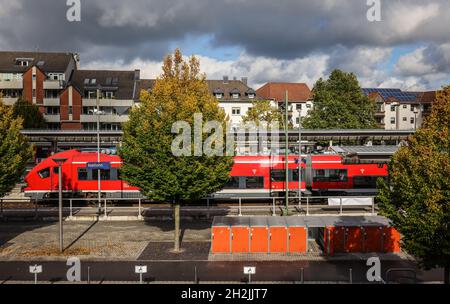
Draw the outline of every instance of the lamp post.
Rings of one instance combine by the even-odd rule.
[[[97,87],[96,94],[96,104],[97,124],[97,162],[100,163],[100,112],[99,100],[100,96],[100,89],[101,88]],[[101,212],[101,170],[99,169],[97,170],[98,190],[98,213],[100,216]]]
[[[299,109],[299,150],[298,177],[299,197],[299,207],[301,207],[302,190],[301,186],[302,176],[302,147],[301,136],[302,124],[301,119],[302,121],[301,113],[301,109]]]
[[[288,126],[288,118],[289,120],[288,113],[288,92],[286,89],[285,94],[285,145],[285,167],[286,165],[285,176],[286,189],[285,198],[285,210],[284,215],[288,216],[289,212],[289,184],[288,186],[289,178],[289,170],[288,166],[289,162],[288,163],[289,149]]]
[[[63,245],[63,235],[62,214],[62,165],[66,162],[67,158],[53,158],[54,162],[58,165],[58,180],[59,200],[59,248],[61,254],[64,250]]]

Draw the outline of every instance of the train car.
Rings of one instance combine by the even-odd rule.
[[[299,166],[301,166],[301,191],[307,191],[314,195],[372,195],[376,193],[376,182],[379,177],[387,178],[387,164],[346,164],[340,155],[303,155],[300,161],[298,156],[288,156],[288,192],[299,193]],[[90,169],[88,163],[97,163],[97,152],[81,152],[77,150],[72,150],[56,154],[48,158],[35,167],[24,179],[28,186],[23,190],[27,196],[36,199],[50,198],[58,196],[58,167],[54,159],[63,157],[68,159],[62,166],[64,195],[68,197],[96,197],[98,193],[98,169]],[[284,196],[286,192],[285,169],[285,157],[279,156],[236,156],[230,175],[230,180],[221,191],[216,192],[212,196],[217,198],[238,197],[259,197]],[[121,159],[117,156],[101,154],[101,162],[110,163],[110,168],[106,170],[100,170],[102,196],[108,198],[135,198],[142,197],[138,188],[130,186],[126,182],[121,180],[118,169],[122,163]]]
[[[67,159],[62,166],[62,189],[64,197],[97,197],[98,193],[98,169],[90,169],[88,164],[97,162],[97,152],[81,152],[77,150],[71,150],[56,154],[46,159],[40,163],[29,172],[25,178],[26,186],[24,190],[25,195],[33,199],[41,199],[58,197],[59,184],[58,166],[54,159],[57,158],[65,158]],[[122,163],[120,156],[101,154],[100,161],[110,165],[109,169],[104,169],[100,170],[101,187],[101,196],[107,198],[137,198],[142,197],[139,188],[131,186],[121,179],[118,170]]]

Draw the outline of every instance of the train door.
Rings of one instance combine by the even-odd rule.
[[[345,246],[346,252],[352,253],[361,252],[362,252],[362,241],[363,241],[361,228],[359,227],[350,227],[346,228],[346,237]]]

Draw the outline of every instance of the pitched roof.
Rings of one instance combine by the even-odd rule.
[[[386,101],[392,102],[397,101],[400,103],[432,103],[436,98],[436,91],[422,92],[417,92],[403,91],[397,88],[363,88],[362,91],[364,94],[371,98],[373,98],[378,95],[382,97]]]
[[[240,80],[228,80],[226,83],[222,80],[206,80],[209,90],[213,94],[220,93],[224,95],[219,101],[247,101],[260,100],[257,95],[252,99],[248,97],[248,94],[255,94],[255,91]],[[150,79],[142,79],[140,81],[139,90],[145,90],[152,89],[156,80]],[[239,93],[240,95],[239,99],[233,99],[231,95],[234,93]]]
[[[307,84],[303,83],[291,83],[279,82],[281,83],[273,82],[269,82],[264,85],[260,88],[256,90],[257,94],[265,99],[269,99],[281,102],[285,100],[285,95],[286,89],[288,92],[288,101],[291,102],[306,101],[311,99],[312,93]]]
[[[134,71],[124,71],[102,70],[78,70],[74,72],[69,84],[71,84],[78,88],[80,92],[84,92],[85,90],[90,88],[95,89],[98,84],[105,90],[108,89],[114,91],[116,99],[125,99],[127,100],[140,98],[136,94],[138,88],[135,85],[135,75]],[[91,80],[95,78],[95,83],[88,82],[85,80]]]
[[[62,53],[40,52],[29,52],[7,51],[0,51],[0,72],[8,73],[24,73],[29,67],[34,65],[39,67],[42,71],[47,72],[65,72],[71,60],[73,60],[75,55],[72,53]],[[22,66],[18,65],[18,59],[29,59],[29,66]]]

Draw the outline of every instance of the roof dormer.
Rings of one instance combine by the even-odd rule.
[[[237,99],[240,98],[241,94],[239,90],[236,88],[235,88],[230,91],[230,95],[233,99]]]

